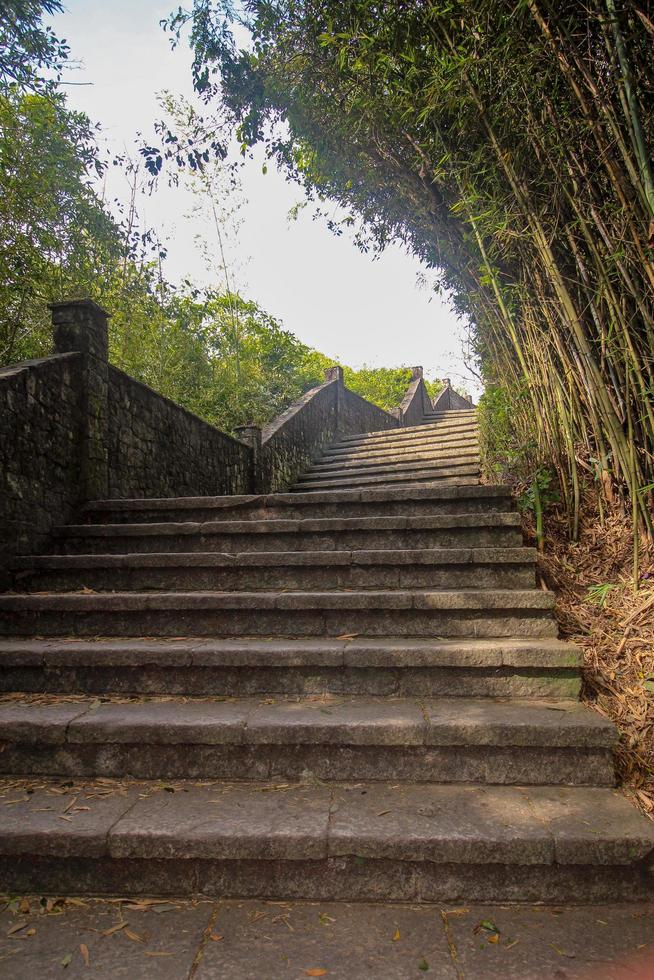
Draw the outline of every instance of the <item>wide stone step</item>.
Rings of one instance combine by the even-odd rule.
[[[195,589],[229,591],[233,590],[383,588],[532,588],[535,584],[536,550],[524,548],[449,549],[390,551],[245,552],[240,554],[206,553],[157,553],[109,555],[30,556],[14,561],[14,584],[17,591],[77,590],[83,587],[101,590]]]
[[[654,845],[654,825],[616,792],[606,788],[404,784],[395,782],[315,783],[180,783],[80,782],[25,782],[10,778],[0,789],[3,800],[3,832],[0,842],[0,871],[5,889],[12,894],[107,894],[257,896],[272,899],[423,901],[587,901],[635,899],[651,893],[652,879],[647,867]]]
[[[437,422],[419,426],[376,432],[354,434],[342,437],[333,444],[332,449],[338,446],[347,447],[359,445],[378,445],[387,446],[399,443],[409,444],[413,438],[420,440],[427,438],[431,438],[435,441],[442,437],[444,438],[453,435],[477,433],[478,429],[476,420],[454,420],[450,422]]]
[[[476,409],[471,407],[470,409],[456,409],[434,410],[430,411],[425,414],[425,418],[429,419],[433,418],[441,420],[455,418],[468,418],[471,416],[476,417]]]
[[[238,521],[233,520],[198,522],[189,521],[133,524],[69,525],[55,530],[59,551],[70,554],[170,552],[202,552],[215,551],[232,553],[273,551],[400,550],[420,548],[495,547],[519,547],[522,543],[521,519],[517,513],[480,512],[469,514],[439,514],[410,517],[395,516],[389,517],[248,520]]]
[[[433,468],[458,466],[466,464],[479,466],[479,453],[474,450],[460,450],[454,453],[433,450],[427,453],[416,454],[399,459],[392,458],[346,459],[322,459],[307,470],[300,480],[305,480],[310,477],[338,476],[345,475],[349,477],[379,472],[388,473],[412,473]]]
[[[342,471],[329,475],[317,473],[313,476],[310,471],[296,482],[294,489],[305,491],[312,488],[319,489],[327,489],[351,486],[367,486],[416,485],[444,480],[457,480],[469,483],[479,478],[480,470],[478,462],[470,463],[464,461],[460,464],[456,463],[413,469],[406,467],[395,468],[388,466],[380,469],[374,473],[366,473]]]
[[[555,638],[523,638],[447,640],[389,636],[375,637],[355,636],[310,638],[284,637],[273,639],[264,637],[163,639],[132,637],[121,639],[70,639],[0,638],[0,691],[16,691],[105,694],[112,692],[217,696],[358,694],[384,696],[578,698],[580,689],[580,654],[578,648]]]
[[[106,701],[22,696],[0,701],[0,772],[11,774],[156,778],[382,780],[448,783],[598,785],[614,785],[612,750],[617,734],[612,724],[579,703],[450,699],[312,697],[301,699],[176,700],[169,698]]]
[[[381,439],[352,443],[338,442],[328,447],[325,451],[325,455],[336,455],[352,453],[366,454],[395,452],[399,453],[416,451],[422,448],[445,448],[461,445],[478,445],[478,434],[476,429],[468,429],[454,432],[450,434],[434,434],[429,428],[422,433],[416,433],[401,438],[396,436],[392,439]]]
[[[311,519],[329,517],[417,516],[441,513],[476,513],[480,511],[510,511],[513,507],[513,499],[508,485],[458,485],[352,490],[313,491],[308,493],[286,493],[262,495],[108,500],[91,502],[82,509],[82,515],[91,523],[134,523],[189,520],[195,522],[214,520]]]
[[[552,615],[553,593],[535,590],[390,591],[266,592],[183,592],[10,594],[0,595],[0,631],[1,635],[108,636],[256,635],[335,636],[347,634],[462,637],[555,636],[558,630]]]
[[[472,436],[453,440],[435,442],[427,440],[410,444],[384,448],[369,448],[357,447],[353,449],[327,449],[320,459],[320,463],[343,461],[387,460],[393,462],[409,461],[413,458],[428,457],[433,454],[454,453],[461,451],[478,451],[479,444],[476,437]]]

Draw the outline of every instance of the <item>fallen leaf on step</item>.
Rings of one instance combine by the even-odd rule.
[[[25,922],[20,922],[15,924],[11,926],[6,935],[9,936],[13,935],[18,932],[24,929],[29,925],[28,921],[23,921]]]
[[[79,947],[79,950],[85,965],[85,966],[89,967],[90,963],[90,957],[88,948],[86,944],[82,943]]]
[[[107,937],[114,934],[119,931],[127,927],[128,923],[125,921],[123,921],[101,933],[102,936]]]
[[[215,942],[219,942],[223,940],[223,935],[214,933],[211,933],[209,937],[211,941]]]
[[[146,943],[146,939],[140,935],[126,928],[125,931],[125,935],[132,941],[144,944]]]
[[[74,956],[70,953],[64,956],[60,962],[60,964],[63,968],[67,968],[70,964]]]
[[[418,964],[418,968],[420,971],[427,972],[429,969],[429,965],[427,961],[423,958]]]
[[[551,948],[553,948],[558,955],[563,956],[569,958],[575,958],[576,954],[572,953],[568,953],[564,951],[551,942],[550,944]]]
[[[396,930],[392,937],[393,941],[399,941],[401,937],[400,931],[401,930],[397,929]]]
[[[305,975],[311,977],[319,977],[327,975],[327,970],[323,968],[312,968],[304,970]]]

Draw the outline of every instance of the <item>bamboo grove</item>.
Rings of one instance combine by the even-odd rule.
[[[319,203],[329,201],[328,218],[339,232],[343,222],[356,225],[359,245],[367,250],[398,239],[440,273],[440,282],[472,325],[476,353],[485,383],[503,389],[517,446],[529,447],[531,470],[547,464],[556,470],[573,535],[577,532],[582,488],[596,486],[599,506],[628,505],[637,524],[650,532],[654,460],[654,201],[651,149],[654,132],[654,14],[648,0],[512,0],[274,0],[249,0],[240,6],[252,41],[239,51],[230,30],[230,6],[197,0],[192,14],[176,13],[166,26],[178,35],[190,20],[196,87],[232,127],[236,122],[244,151],[259,141]],[[334,219],[333,201],[342,206]]]

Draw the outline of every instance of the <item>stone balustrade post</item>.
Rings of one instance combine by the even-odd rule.
[[[339,364],[325,369],[324,377],[326,382],[337,381],[336,406],[336,431],[340,430],[340,426],[342,417],[342,406],[344,395],[344,379],[343,368]]]
[[[263,493],[261,471],[262,431],[260,427],[254,424],[247,424],[247,425],[235,427],[234,431],[237,439],[238,439],[249,447],[251,452],[250,488],[253,493]]]
[[[108,313],[90,299],[59,302],[50,305],[54,330],[54,351],[59,354],[78,352],[83,356],[81,367],[81,404],[82,422],[80,456],[80,497],[82,501],[107,498],[109,492],[108,463]]]

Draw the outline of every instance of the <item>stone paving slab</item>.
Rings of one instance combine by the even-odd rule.
[[[650,980],[654,974],[654,904],[581,906],[577,907],[391,905],[327,903],[277,903],[257,901],[112,901],[69,899],[15,898],[0,905],[0,976],[18,980],[102,977],[135,980],[302,980],[311,976],[334,980],[412,980],[423,977],[438,980]]]
[[[511,787],[401,784],[354,784],[335,787],[329,833],[329,854],[443,863],[504,863],[546,865],[552,863],[554,849],[550,834],[520,789]]]
[[[72,744],[98,743],[177,744],[284,744],[413,745],[611,747],[616,739],[616,730],[611,723],[579,702],[452,698],[433,699],[373,697],[267,698],[214,699],[110,700],[103,702],[91,698],[49,703],[42,696],[26,695],[19,699],[14,695],[4,701],[0,695],[0,739],[7,743]]]
[[[354,636],[345,641],[334,637],[280,638],[254,637],[208,639],[194,636],[181,640],[162,638],[147,640],[138,637],[86,639],[73,637],[64,639],[0,638],[0,661],[3,667],[19,666],[24,667],[47,665],[51,667],[160,665],[170,667],[193,666],[232,666],[323,667],[347,665],[357,667],[533,667],[578,668],[580,661],[579,647],[555,638],[518,638],[439,640],[394,636],[366,638]]]
[[[185,980],[189,977],[206,929],[214,910],[210,902],[157,903],[139,908],[137,904],[79,899],[53,903],[51,911],[46,913],[46,899],[29,898],[29,914],[13,911],[19,903],[15,902],[0,914],[0,976],[9,980],[42,980],[105,977],[109,980]]]
[[[327,786],[292,786],[276,788],[266,784],[240,783],[211,785],[193,784],[181,787],[175,792],[156,792],[142,799],[113,827],[109,841],[110,854],[115,858],[174,858],[295,860],[324,858],[327,853],[327,830],[331,792]]]

